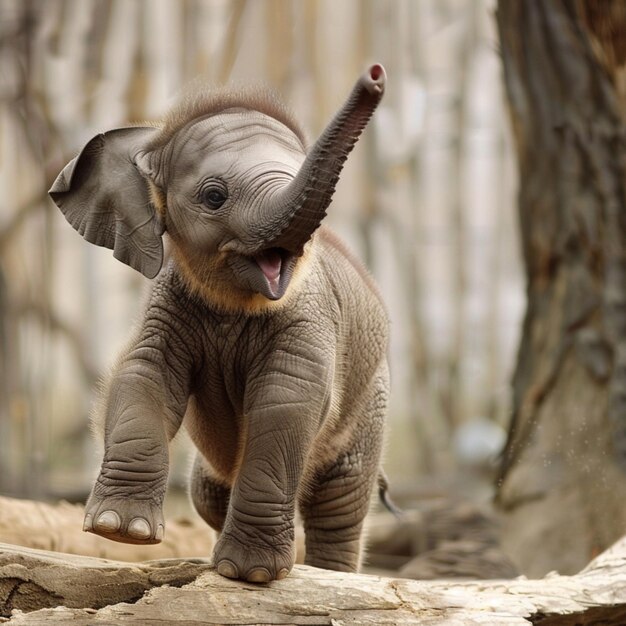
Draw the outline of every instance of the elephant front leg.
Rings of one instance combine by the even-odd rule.
[[[256,415],[250,417],[244,456],[237,480],[232,490],[229,508],[221,535],[214,551],[214,562],[218,572],[223,576],[261,583],[284,578],[291,570],[295,561],[294,522],[295,500],[305,456],[313,437],[302,421],[302,416],[267,416]]]
[[[120,542],[139,544],[156,544],[163,539],[165,525],[162,510],[167,482],[169,456],[168,445],[177,428],[173,423],[172,414],[167,412],[156,388],[146,388],[145,381],[126,376],[112,383],[105,424],[105,453],[100,472],[87,503],[83,530]]]

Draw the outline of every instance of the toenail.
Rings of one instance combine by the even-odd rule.
[[[281,580],[285,578],[289,574],[289,570],[287,568],[283,568],[279,570],[276,577],[277,580]]]
[[[87,532],[88,531],[92,530],[93,526],[92,519],[92,515],[88,513],[85,517],[83,527],[83,531]]]
[[[227,560],[221,560],[217,566],[217,572],[221,575],[225,577],[232,578],[238,578],[238,571],[235,565],[231,561]]]
[[[270,581],[272,577],[269,571],[264,568],[260,567],[252,570],[248,573],[247,579],[249,582],[260,583],[266,583]]]
[[[157,530],[155,534],[155,540],[161,542],[164,536],[164,527],[162,523],[157,526]]]
[[[119,515],[113,511],[109,510],[102,513],[98,518],[96,524],[97,529],[103,532],[112,533],[118,531],[121,525],[121,521]]]
[[[139,517],[134,519],[129,523],[128,530],[128,534],[132,537],[136,539],[146,539],[150,538],[151,534],[151,529],[149,523],[144,519]]]

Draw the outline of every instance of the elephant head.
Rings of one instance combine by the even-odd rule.
[[[120,128],[95,136],[61,172],[49,192],[71,225],[90,242],[113,249],[115,257],[152,279],[160,271],[163,261],[162,233],[168,233],[181,268],[195,286],[211,293],[232,293],[275,301],[285,294],[300,258],[327,211],[344,162],[382,97],[386,75],[381,65],[373,65],[356,83],[347,100],[308,153],[299,130],[282,108],[266,97],[242,92],[221,92],[185,100],[160,125]]]

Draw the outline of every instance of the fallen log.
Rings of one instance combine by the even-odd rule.
[[[188,517],[167,521],[167,531],[164,539],[160,544],[145,546],[118,543],[96,535],[82,531],[84,507],[64,502],[53,504],[0,496],[0,542],[44,550],[124,561],[139,561],[192,556],[207,556],[211,554],[214,543],[214,532],[198,517],[194,518]]]
[[[134,564],[124,562],[32,549],[0,543],[0,617],[7,619],[15,608],[19,611],[37,611],[44,607],[90,608],[95,609],[124,602],[132,603],[142,598],[145,592],[163,585],[179,587],[193,581],[204,571],[211,568],[200,560],[167,559]]]
[[[343,625],[353,624],[506,625],[539,624],[543,626],[556,626],[589,623],[618,626],[626,623],[626,541],[626,536],[575,576],[563,576],[553,573],[540,580],[517,579],[470,582],[440,581],[418,581],[334,572],[298,565],[286,579],[265,585],[258,585],[225,579],[214,572],[206,560],[171,560],[133,564],[59,554],[0,544],[0,614],[3,620],[15,626],[38,624],[67,624],[81,626],[104,624],[248,624]]]

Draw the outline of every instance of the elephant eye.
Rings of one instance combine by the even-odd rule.
[[[201,200],[204,205],[213,210],[220,208],[228,198],[227,192],[224,188],[215,186],[208,186],[201,192],[200,197]]]

